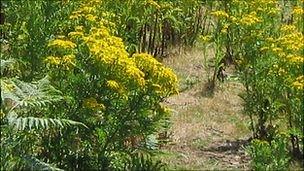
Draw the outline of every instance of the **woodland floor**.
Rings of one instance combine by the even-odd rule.
[[[229,77],[224,83],[219,83],[213,94],[209,92],[206,86],[208,78],[208,69],[204,65],[205,61],[209,61],[210,57],[205,58],[200,48],[193,48],[181,51],[177,50],[171,55],[164,59],[163,63],[173,69],[179,77],[180,85],[180,93],[167,99],[164,104],[172,109],[171,128],[169,132],[169,143],[162,147],[160,157],[168,166],[170,170],[206,170],[249,169],[249,156],[245,154],[245,149],[250,133],[247,127],[248,120],[243,114],[242,101],[239,95],[243,90],[242,85],[235,79],[233,69],[228,69]],[[207,54],[210,56],[214,53],[210,50]]]

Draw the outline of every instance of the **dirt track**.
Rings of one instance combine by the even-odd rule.
[[[184,90],[177,95],[170,98],[165,101],[165,105],[172,109],[172,126],[170,132],[170,142],[162,149],[167,155],[162,159],[168,164],[170,169],[195,170],[207,170],[248,169],[249,162],[249,158],[245,153],[244,147],[246,146],[249,132],[245,124],[247,119],[242,113],[242,101],[239,95],[243,90],[242,85],[236,81],[228,80],[224,83],[219,84],[213,94],[207,93],[205,87],[207,80],[208,73],[207,69],[201,65],[204,60],[199,50],[190,50],[178,55],[165,59],[164,63],[175,70],[180,79],[181,86]],[[233,70],[230,70],[232,76]]]

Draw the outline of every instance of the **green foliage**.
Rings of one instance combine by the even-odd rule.
[[[251,163],[254,170],[287,170],[290,162],[290,158],[288,152],[288,145],[286,140],[286,136],[280,135],[279,135],[273,139],[269,144],[269,142],[256,139],[252,141],[250,145],[247,150],[249,153],[252,159]]]
[[[49,129],[55,127],[63,128],[63,127],[71,125],[81,125],[86,127],[85,125],[79,122],[63,119],[56,119],[46,118],[28,117],[21,117],[11,116],[14,114],[12,114],[7,118],[8,120],[8,125],[13,127],[18,130],[26,130],[24,129],[31,130],[32,128],[39,129]]]
[[[2,99],[1,123],[3,135],[1,141],[1,147],[7,146],[1,153],[3,159],[8,162],[1,163],[2,168],[23,169],[51,169],[52,165],[62,169],[83,170],[109,170],[118,169],[127,161],[122,159],[137,149],[154,149],[158,146],[151,143],[151,138],[166,127],[169,116],[169,111],[159,103],[165,98],[177,92],[177,79],[172,70],[164,66],[150,55],[137,53],[129,54],[121,38],[115,36],[118,27],[123,27],[116,21],[110,20],[114,14],[103,6],[101,1],[21,1],[5,1],[6,22],[2,27],[6,34],[4,45],[8,48],[3,53],[3,62],[1,58],[1,74],[5,75],[1,81],[4,91],[1,91]],[[136,20],[129,21],[137,24]],[[10,163],[15,163],[9,168]]]
[[[129,52],[131,53],[145,52],[155,56],[162,56],[166,55],[166,50],[173,45],[194,45],[198,35],[202,32],[201,24],[203,17],[203,10],[201,4],[202,0],[180,0],[176,1],[160,0],[150,0],[146,1],[140,0],[129,0],[125,1],[103,1],[104,9],[117,15],[108,18],[116,24],[118,36],[123,38]]]
[[[1,121],[0,119],[1,127],[1,169],[7,170],[22,169],[41,170],[39,169],[54,170],[60,170],[55,167],[48,164],[36,158],[35,150],[38,150],[39,138],[36,137],[43,134],[43,130],[58,128],[63,128],[72,125],[81,125],[86,127],[84,124],[70,120],[64,119],[58,119],[35,117],[32,116],[41,116],[40,112],[44,112],[43,109],[47,109],[48,106],[63,100],[60,92],[50,85],[48,78],[46,77],[36,82],[28,83],[15,78],[6,77],[5,71],[0,73],[4,76],[1,80]],[[6,64],[11,64],[14,60],[2,60],[4,64],[2,64],[3,70],[11,70],[12,68]]]
[[[137,154],[134,154],[129,158],[127,163],[125,165],[124,170],[132,171],[136,171],[140,170],[145,171],[156,171],[165,170],[165,165],[160,161],[154,161],[149,155],[145,155],[140,153],[135,153]]]
[[[1,38],[1,132],[1,167],[5,169],[55,169],[52,164],[63,169],[80,170],[106,170],[121,169],[125,165],[126,169],[162,169],[162,165],[145,156],[131,156],[138,149],[156,149],[158,140],[150,139],[166,128],[171,113],[161,103],[165,98],[177,93],[178,80],[174,72],[152,57],[165,55],[167,47],[178,45],[193,45],[202,33],[205,51],[212,44],[215,51],[213,64],[215,69],[210,79],[211,86],[215,87],[217,74],[229,61],[235,64],[241,81],[244,85],[246,91],[243,95],[245,113],[250,117],[253,136],[266,141],[270,144],[254,141],[251,152],[257,169],[265,166],[261,158],[267,163],[274,159],[275,164],[270,163],[271,168],[283,169],[287,164],[287,155],[288,139],[277,138],[277,131],[286,130],[289,134],[293,151],[299,154],[303,153],[303,127],[303,74],[301,69],[303,60],[303,19],[300,1],[283,1],[284,5],[278,5],[282,1],[263,0],[245,1],[155,0],[102,1],[98,0],[72,1],[40,1],[0,1],[5,8],[6,22],[1,28],[5,34]],[[286,24],[284,15],[288,16],[291,10],[293,23]],[[188,86],[192,86],[196,80],[188,80]],[[274,153],[280,154],[271,158]]]
[[[58,171],[64,171],[61,169],[57,168],[52,165],[41,161],[34,157],[28,156],[26,156],[25,159],[25,163],[27,167],[26,169],[37,170],[41,170]]]
[[[16,78],[2,79],[1,80],[1,84],[3,87],[3,91],[1,91],[1,97],[3,102],[5,102],[5,100],[9,99],[11,106],[6,106],[12,108],[7,108],[7,110],[14,110],[15,108],[22,107],[38,107],[45,106],[48,104],[62,100],[62,98],[59,94],[59,91],[54,88],[55,87],[50,86],[50,83],[47,77],[44,78],[34,83],[27,83],[20,80]]]
[[[303,102],[303,61],[304,57],[303,14],[303,1],[292,1],[266,0],[236,1],[215,1],[211,3],[214,7],[210,15],[213,21],[213,28],[211,43],[215,43],[215,72],[219,66],[218,61],[223,59],[226,66],[229,62],[235,65],[239,76],[239,80],[243,83],[246,91],[240,95],[244,101],[244,112],[250,119],[250,128],[253,134],[253,137],[269,143],[272,142],[280,131],[288,132],[290,138],[277,140],[273,143],[285,143],[288,150],[282,150],[279,152],[285,154],[276,159],[284,163],[284,158],[288,159],[289,154],[296,156],[300,156],[304,153],[303,140]],[[263,150],[256,148],[252,149],[257,151],[251,154],[266,156],[270,157],[269,150],[273,147],[258,143],[254,146],[260,145]],[[282,169],[284,164],[275,164],[272,168]],[[257,161],[257,163],[262,162],[266,158],[260,157],[261,161]],[[208,36],[201,37],[205,40]],[[254,160],[260,160],[256,156]],[[291,144],[291,149],[287,146]],[[288,153],[289,149],[293,153]]]
[[[63,1],[49,1],[39,0],[31,1],[23,0],[9,1],[5,0],[1,2],[5,16],[5,24],[1,25],[4,41],[0,44],[8,46],[8,51],[4,51],[2,55],[6,59],[7,56],[19,61],[23,71],[19,75],[28,81],[30,81],[36,76],[43,76],[41,70],[43,70],[42,59],[46,53],[47,49],[45,42],[50,39],[56,34],[60,34],[63,30],[68,29],[66,21],[61,20],[67,16],[77,3],[78,2],[66,3]]]

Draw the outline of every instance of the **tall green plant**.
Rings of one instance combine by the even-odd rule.
[[[237,71],[245,88],[245,92],[241,96],[245,102],[244,107],[244,111],[251,121],[250,127],[253,133],[253,137],[270,142],[275,138],[278,132],[284,131],[289,132],[292,155],[299,156],[303,154],[303,127],[298,125],[303,125],[303,103],[299,102],[303,99],[303,57],[304,53],[303,34],[303,28],[302,28],[304,11],[300,8],[304,5],[301,1],[295,1],[291,2],[283,1],[263,0],[249,1],[222,1],[218,3],[222,6],[215,6],[216,10],[210,14],[222,20],[214,20],[219,25],[223,25],[214,33],[218,35],[222,33],[222,38],[219,43],[225,48],[219,50],[225,54],[225,58],[231,56],[236,65]],[[287,143],[288,139],[283,140]]]
[[[63,30],[69,29],[66,20],[61,20],[68,15],[77,3],[78,2],[71,2],[67,3],[64,1],[45,1],[41,0],[29,1],[24,0],[10,1],[5,0],[1,2],[3,8],[5,21],[4,25],[1,25],[3,40],[1,43],[4,46],[8,47],[9,54],[3,51],[3,55],[16,59],[21,60],[20,65],[24,71],[20,73],[21,78],[30,81],[36,78],[37,76],[41,78],[45,74],[41,73],[43,66],[42,59],[48,52],[45,42],[52,38],[55,34],[59,34],[63,32]]]
[[[247,149],[252,159],[251,166],[252,164],[253,169],[258,170],[287,170],[290,162],[290,157],[288,154],[288,145],[285,137],[281,135],[279,135],[276,137],[270,142],[258,140],[253,140],[250,145]]]
[[[53,105],[48,111],[48,115],[83,122],[90,129],[75,129],[70,128],[64,129],[59,132],[52,132],[41,136],[41,143],[44,148],[39,151],[38,155],[46,161],[54,163],[59,167],[65,169],[117,169],[118,156],[124,156],[139,148],[148,149],[149,145],[148,137],[162,130],[167,123],[169,112],[160,103],[163,99],[177,92],[177,79],[174,73],[156,60],[152,56],[145,53],[141,54],[136,53],[131,56],[127,53],[122,39],[113,35],[117,32],[114,23],[107,19],[114,15],[104,9],[100,1],[84,1],[65,19],[67,23],[66,28],[71,28],[53,36],[50,40],[45,41],[44,45],[47,49],[48,54],[41,60],[49,74],[51,84],[63,93],[66,101],[58,105]]]
[[[42,161],[37,155],[40,148],[43,148],[40,143],[41,143],[39,136],[43,135],[50,130],[58,130],[58,128],[63,128],[69,125],[80,125],[85,126],[84,124],[66,119],[56,119],[48,118],[43,114],[48,107],[50,105],[63,100],[60,92],[50,85],[47,77],[36,82],[32,83],[24,82],[16,78],[5,77],[4,71],[9,70],[8,66],[12,63],[12,60],[1,60],[1,76],[2,74],[1,83],[1,121],[0,119],[1,127],[1,160],[0,165],[2,170],[21,169],[37,169],[60,170],[55,167]]]
[[[174,1],[160,0],[151,0],[147,1],[137,0],[129,0],[124,2],[118,1],[104,1],[103,4],[105,9],[118,15],[109,18],[110,20],[117,24],[117,32],[118,36],[123,38],[128,50],[130,53],[141,52],[146,52],[154,56],[164,56],[170,46],[179,45],[192,45],[195,43],[198,36],[202,31],[203,15],[203,10],[201,5],[202,1],[198,0],[187,1],[183,0]]]

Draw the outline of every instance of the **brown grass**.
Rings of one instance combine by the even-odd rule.
[[[235,81],[227,81],[217,86],[213,95],[209,96],[204,88],[208,77],[208,68],[205,67],[203,52],[198,48],[186,49],[179,54],[177,53],[165,59],[164,64],[174,69],[180,80],[180,86],[184,91],[178,95],[168,98],[165,103],[168,106],[173,110],[172,118],[171,137],[171,143],[165,146],[162,150],[168,155],[164,155],[160,158],[169,165],[170,169],[175,169],[190,170],[197,169],[202,170],[225,169],[244,169],[248,168],[248,156],[244,154],[243,146],[246,141],[239,141],[248,137],[249,132],[246,126],[247,119],[242,114],[242,101],[238,95],[243,91],[242,85]],[[213,54],[211,49],[207,58],[209,60]],[[240,145],[232,146],[233,143]],[[217,150],[222,148],[226,150]]]

